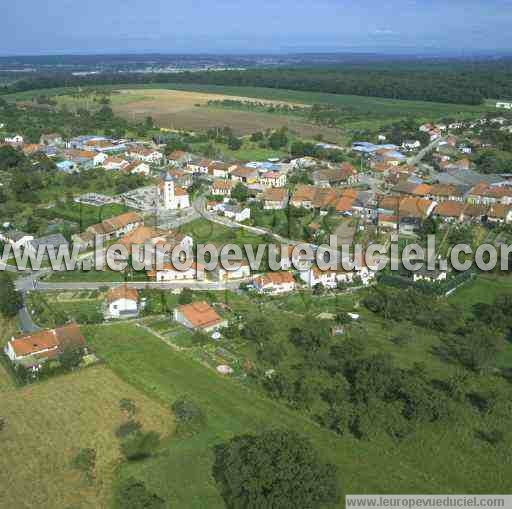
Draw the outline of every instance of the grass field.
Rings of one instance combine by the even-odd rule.
[[[107,507],[112,491],[112,481],[120,461],[119,445],[113,431],[126,419],[119,408],[119,400],[123,398],[133,399],[138,409],[137,418],[146,430],[156,430],[163,435],[171,435],[174,429],[173,417],[167,407],[145,396],[103,366],[97,366],[20,389],[6,392],[0,392],[0,413],[7,423],[2,433],[2,453],[0,457],[0,507],[23,508],[36,507],[44,509],[94,508]],[[95,448],[97,453],[96,481],[90,485],[82,478],[82,474],[71,467],[71,462],[81,448]]]
[[[211,477],[212,446],[236,434],[259,431],[269,427],[288,427],[308,435],[325,459],[336,463],[340,470],[340,483],[345,493],[466,493],[509,492],[512,467],[485,444],[475,442],[466,422],[459,422],[448,428],[444,425],[428,425],[415,435],[399,443],[366,442],[347,437],[340,437],[320,428],[301,414],[266,398],[257,391],[220,376],[192,359],[185,352],[177,353],[159,339],[140,328],[124,324],[107,327],[90,327],[86,329],[87,337],[98,353],[121,378],[147,394],[160,400],[171,401],[185,394],[196,401],[207,412],[208,428],[192,439],[170,441],[165,452],[142,463],[122,466],[119,473],[121,479],[131,475],[144,479],[151,488],[179,508],[219,508],[224,507]],[[480,418],[473,413],[466,418],[473,423]]]
[[[481,275],[473,281],[458,289],[450,299],[451,302],[459,304],[468,310],[476,303],[483,302],[491,304],[498,295],[508,292],[512,292],[512,278],[489,275]]]
[[[106,269],[107,270],[93,270],[87,271],[79,270],[71,271],[53,272],[44,280],[50,282],[114,282],[137,281],[147,281],[148,279],[145,272],[138,273],[134,273],[133,276],[127,275],[123,272]]]

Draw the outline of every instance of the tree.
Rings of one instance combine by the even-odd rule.
[[[178,138],[173,138],[167,142],[165,149],[165,154],[170,154],[175,151],[179,150],[187,152],[191,149],[190,148],[188,144],[182,140]]]
[[[150,116],[149,116],[145,118],[145,120],[144,125],[147,130],[150,130],[154,128],[154,121],[152,117]]]
[[[486,327],[477,327],[467,331],[466,333],[454,335],[445,339],[443,353],[448,357],[459,362],[461,365],[474,371],[480,371],[495,365],[498,353],[504,349],[504,339],[502,334],[498,331],[490,329]]]
[[[231,509],[253,508],[308,509],[316,508],[326,504],[336,504],[340,497],[336,466],[322,462],[308,440],[291,431],[272,430],[256,435],[245,435],[236,437],[227,442],[216,447],[213,474],[227,507]]]
[[[132,478],[128,478],[121,486],[118,493],[118,506],[122,509],[162,509],[166,506],[164,500],[148,490],[144,482]]]
[[[236,184],[231,193],[231,198],[243,203],[247,201],[249,194],[248,188],[240,182]]]
[[[183,288],[178,300],[179,304],[183,305],[192,303],[193,297],[193,293],[191,289],[189,288]]]
[[[6,317],[14,317],[23,305],[22,296],[16,291],[13,279],[5,272],[0,272],[0,313]]]
[[[269,319],[261,315],[250,315],[246,321],[242,333],[243,337],[251,341],[258,342],[265,342],[271,338],[275,331],[274,323]]]
[[[335,318],[335,322],[339,325],[346,325],[352,322],[352,320],[348,313],[342,310],[339,310],[336,315]]]
[[[69,346],[64,348],[64,349],[59,357],[59,361],[62,367],[66,370],[71,370],[79,365],[82,358],[82,352],[81,348]]]
[[[268,139],[269,147],[275,150],[285,147],[288,143],[288,138],[286,134],[286,129],[280,129],[280,130],[273,132]]]
[[[329,329],[327,321],[311,318],[303,321],[303,323],[298,327],[293,327],[290,331],[290,340],[296,346],[306,351],[312,352],[320,349],[329,340]]]
[[[243,145],[243,141],[239,138],[235,137],[231,137],[228,141],[228,143],[227,144],[229,149],[235,151],[239,150],[242,146]]]

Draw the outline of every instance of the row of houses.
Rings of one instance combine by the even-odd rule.
[[[74,235],[71,240],[83,249],[93,247],[95,240],[104,242],[109,241],[114,238],[119,238],[125,235],[143,225],[144,221],[141,215],[135,212],[129,212],[104,220],[100,223],[89,226],[84,233]]]
[[[62,234],[52,234],[40,237],[35,237],[35,236],[22,231],[9,229],[0,233],[0,241],[11,245],[13,249],[24,250],[35,254],[40,249],[58,251],[61,247],[66,248],[70,245]]]
[[[241,166],[237,164],[231,165],[227,163],[212,163],[204,174],[214,179],[210,189],[212,194],[217,195],[228,195],[237,183],[241,183],[245,185],[252,185],[259,184],[265,188],[282,187],[286,185],[287,181],[287,176],[285,172],[273,171],[268,171],[261,173],[255,168],[245,166]]]
[[[293,207],[318,210],[322,213],[332,210],[340,214],[345,214],[354,212],[359,213],[363,213],[369,205],[369,199],[372,193],[348,187],[343,187],[331,188],[308,185],[298,185],[290,195],[288,189],[284,188],[277,188],[267,189],[259,196],[265,210],[276,210],[283,209],[289,204]]]

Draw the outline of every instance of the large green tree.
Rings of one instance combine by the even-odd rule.
[[[230,509],[263,509],[267,508],[294,509],[316,509],[328,504],[335,504],[340,497],[336,467],[322,461],[308,440],[293,432],[277,430],[272,430],[256,435],[246,435],[236,437],[216,448],[213,474],[219,486],[226,505]]]
[[[0,314],[1,314],[7,317],[14,317],[18,311],[22,306],[22,299],[20,294],[16,291],[13,280],[6,272],[0,272]]]

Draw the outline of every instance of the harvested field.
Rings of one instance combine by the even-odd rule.
[[[208,101],[237,100],[247,102],[254,102],[272,105],[284,104],[308,107],[299,103],[223,95],[219,94],[173,90],[138,90],[119,90],[111,96],[112,106],[114,113],[131,121],[143,121],[146,117],[151,116],[159,127],[174,129],[185,129],[195,131],[205,130],[209,128],[227,126],[231,127],[236,134],[243,135],[258,131],[269,129],[275,129],[285,126],[299,135],[308,138],[322,133],[326,139],[335,141],[340,137],[339,130],[311,124],[297,116],[291,116],[263,112],[241,111],[219,108],[207,107]]]
[[[16,390],[0,391],[0,415],[6,419],[6,425],[2,433],[2,453],[0,457],[0,507],[23,508],[37,507],[41,509],[88,508],[109,507],[113,478],[120,459],[119,442],[115,435],[116,428],[127,419],[119,407],[119,399],[126,398],[133,400],[137,408],[135,419],[140,422],[145,430],[156,430],[164,436],[174,431],[174,421],[170,411],[121,380],[106,367],[98,366],[68,375],[59,376],[47,381]],[[81,448],[94,448],[97,454],[95,480],[89,483],[81,473],[70,465]]]
[[[163,106],[168,112],[176,112],[186,110],[197,105],[204,106],[210,101],[221,101],[227,99],[235,101],[262,103],[266,105],[286,105],[304,107],[308,107],[302,103],[278,100],[262,99],[211,93],[198,92],[181,90],[126,90],[120,89],[112,97],[112,104],[134,104],[152,102],[157,102]]]

